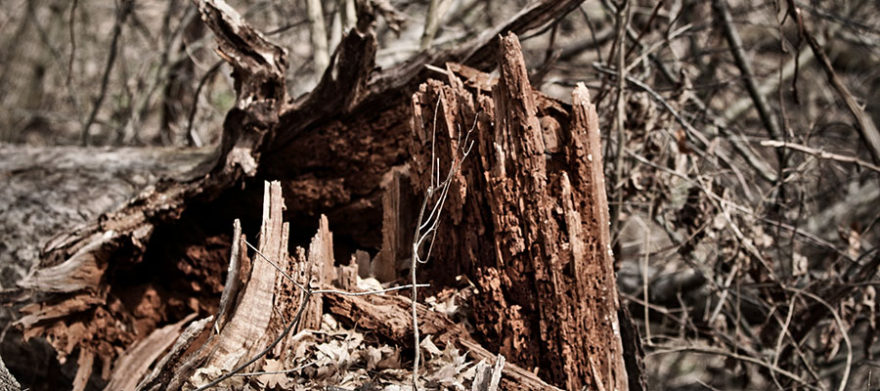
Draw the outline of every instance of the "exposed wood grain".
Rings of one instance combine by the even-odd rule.
[[[570,172],[572,205],[564,218],[535,206],[557,206],[563,176],[558,173],[560,142],[550,142],[569,118],[560,104],[532,92],[525,70],[507,43],[494,39],[499,32],[525,32],[539,28],[579,5],[576,1],[539,1],[507,22],[472,41],[451,50],[429,51],[400,66],[374,76],[375,37],[370,26],[361,24],[346,36],[317,88],[302,99],[288,103],[284,88],[285,52],[247,25],[234,10],[220,0],[196,1],[202,18],[218,38],[219,53],[233,68],[238,100],[226,118],[220,150],[186,180],[162,180],[113,212],[104,213],[99,220],[50,243],[43,265],[34,271],[35,290],[90,298],[88,302],[55,300],[33,311],[46,317],[31,319],[30,335],[48,335],[59,351],[70,352],[86,339],[82,331],[58,319],[71,315],[91,317],[88,327],[99,327],[99,316],[120,320],[129,319],[125,308],[109,310],[112,301],[106,271],[121,262],[139,263],[157,227],[177,221],[195,203],[207,203],[248,176],[261,175],[286,179],[285,188],[305,202],[292,202],[298,213],[314,213],[313,204],[346,215],[382,210],[379,183],[384,175],[410,158],[412,141],[410,94],[428,75],[424,65],[458,59],[478,69],[488,69],[501,52],[503,83],[495,88],[490,78],[462,65],[455,70],[477,74],[467,86],[495,94],[466,97],[459,91],[447,95],[461,102],[443,102],[443,139],[454,140],[456,124],[470,124],[479,109],[479,172],[455,180],[449,216],[461,230],[450,245],[461,246],[447,272],[467,271],[490,298],[481,304],[484,317],[478,327],[483,338],[498,338],[493,350],[500,350],[513,361],[540,368],[558,383],[564,367],[586,371],[574,364],[583,357],[567,351],[561,340],[578,335],[577,325],[556,327],[547,323],[552,317],[577,318],[579,309],[564,305],[557,310],[540,307],[542,301],[569,300],[564,292],[573,285],[566,265],[572,257],[565,241],[550,245],[557,238],[587,235],[590,230],[570,228],[579,212],[583,226],[588,224],[576,195],[580,180]],[[297,291],[286,280],[258,259],[247,265],[250,276],[218,337],[203,328],[192,329],[167,364],[174,376],[152,374],[145,387],[180,387],[196,367],[215,364],[225,369],[273,335],[267,331],[255,342],[246,340],[262,330],[276,330],[280,320],[297,309],[292,305],[277,305]],[[297,255],[292,262],[286,252],[287,224],[272,218],[272,230],[260,234],[283,248],[265,248],[269,256],[291,274],[301,273],[307,260],[317,267],[320,283],[333,281],[332,241],[325,217],[308,257]],[[111,328],[91,346],[102,359],[113,360],[120,349],[144,337]],[[247,320],[249,329],[235,325],[251,305],[264,311]],[[345,229],[365,231],[375,214],[354,221]],[[537,362],[537,354],[543,349],[563,359]],[[380,247],[383,235],[376,225],[374,238],[374,247]],[[305,317],[320,321],[320,304]],[[457,148],[450,142],[443,153],[454,155]],[[492,305],[502,312],[494,318],[487,314]],[[223,338],[223,332],[239,335],[238,340]],[[449,67],[450,82],[458,78]],[[148,333],[155,321],[141,328]],[[461,157],[452,155],[444,164]],[[602,359],[590,358],[601,367]],[[66,301],[66,307],[50,308]],[[462,264],[476,258],[475,265]]]
[[[142,390],[177,389],[187,384],[201,386],[216,380],[222,385],[231,386],[224,375],[246,367],[251,371],[261,370],[269,358],[283,362],[295,351],[297,340],[292,333],[283,334],[297,324],[297,330],[319,327],[323,312],[320,297],[305,301],[305,307],[300,309],[304,292],[299,287],[330,285],[336,277],[336,270],[333,264],[333,242],[327,218],[322,216],[308,251],[298,247],[295,257],[288,254],[289,224],[283,221],[284,202],[279,182],[266,182],[259,244],[255,250],[256,256],[252,262],[243,256],[241,265],[250,267],[244,271],[248,278],[242,281],[241,295],[229,295],[228,320],[217,324],[219,334],[204,326],[211,318],[198,321],[203,325],[189,329],[175,342],[175,346],[159,361],[155,370],[137,388]],[[136,379],[143,378],[149,365],[133,372]],[[356,279],[357,265],[351,264],[348,275]],[[289,323],[301,317],[301,322]],[[145,361],[158,361],[154,357]]]
[[[169,385],[169,389],[176,389],[172,386],[176,383],[172,378],[176,374],[184,372],[181,367],[187,363],[181,361],[193,345],[198,341],[198,337],[207,331],[212,320],[212,316],[195,321],[189,324],[177,338],[172,346],[155,365],[153,370],[138,383],[136,390],[147,390],[154,391],[164,389],[162,385]]]
[[[218,338],[217,352],[210,358],[206,365],[221,368],[231,368],[249,358],[262,348],[257,342],[269,332],[269,322],[273,312],[273,302],[277,269],[267,262],[254,262],[248,283],[242,289],[242,296]],[[266,183],[263,205],[263,222],[260,231],[259,251],[278,265],[283,270],[287,269],[287,257],[280,257],[286,253],[287,242],[280,243],[284,236],[282,214],[284,204],[279,182]]]
[[[95,354],[93,351],[86,349],[81,349],[77,363],[78,368],[73,381],[73,391],[84,391],[88,383],[93,369]]]
[[[101,359],[112,361],[119,352],[104,340],[115,340],[114,344],[130,344],[137,337],[119,323],[108,322],[98,316],[109,314],[122,319],[129,314],[116,314],[119,307],[111,305],[116,298],[108,297],[109,285],[104,276],[108,264],[116,262],[139,263],[157,225],[178,220],[189,204],[195,200],[211,200],[242,178],[256,174],[260,148],[265,138],[275,131],[282,103],[287,99],[283,76],[286,70],[286,53],[282,48],[269,42],[244,22],[238,13],[221,0],[196,1],[202,19],[216,34],[219,54],[232,65],[237,91],[236,105],[227,115],[219,154],[214,155],[213,169],[209,160],[194,169],[187,179],[169,178],[155,183],[114,211],[102,214],[97,220],[49,243],[45,249],[41,263],[19,285],[33,292],[69,292],[86,291],[103,300],[85,311],[86,328],[104,334],[94,338],[91,333],[77,333],[61,338],[50,338],[56,349],[62,352],[90,339],[102,341],[100,350],[84,342],[80,348],[97,350]],[[68,328],[64,322],[58,322],[45,329],[44,334],[65,334]]]
[[[116,361],[113,373],[105,389],[109,391],[134,391],[142,375],[147,373],[150,367],[166,349],[170,348],[182,332],[181,327],[193,320],[195,314],[176,323],[165,326],[155,330],[147,337],[137,342]]]
[[[371,264],[371,274],[381,282],[389,282],[396,279],[401,261],[410,257],[412,238],[412,225],[415,221],[413,214],[416,206],[410,196],[409,182],[406,176],[407,167],[397,167],[391,169],[384,177],[382,183],[383,190],[382,201],[382,244],[381,249]]]
[[[477,285],[480,293],[473,297],[477,331],[487,342],[512,362],[528,368],[539,367],[544,378],[569,390],[592,389],[628,389],[617,315],[619,305],[610,249],[609,222],[597,115],[584,86],[574,89],[571,108],[566,108],[532,90],[517,37],[510,35],[499,39],[499,77],[497,83],[474,83],[469,81],[482,79],[471,71],[464,75],[454,67],[447,67],[448,84],[428,82],[413,99],[415,133],[429,134],[435,119],[439,123],[437,157],[448,165],[460,158],[454,154],[459,128],[467,128],[477,118],[477,144],[474,159],[465,163],[446,208],[451,220],[438,237],[437,257],[449,261],[428,271],[434,280],[463,272]],[[427,146],[415,151],[415,177],[422,179],[431,163]],[[434,119],[432,107],[440,99],[439,118]],[[415,184],[416,189],[425,189],[425,178]],[[469,82],[462,82],[458,75],[465,76]]]

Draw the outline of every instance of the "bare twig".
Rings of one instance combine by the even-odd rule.
[[[858,131],[865,142],[870,152],[875,163],[880,163],[880,132],[877,127],[861,106],[857,103],[854,97],[847,87],[843,83],[837,75],[828,57],[821,46],[812,34],[803,21],[799,7],[796,5],[794,0],[788,0],[789,13],[798,23],[800,30],[825,73],[828,80],[838,94],[842,99],[856,122]]]
[[[416,223],[412,246],[411,279],[412,293],[412,314],[414,341],[413,388],[417,390],[418,386],[420,353],[420,341],[417,310],[418,294],[417,267],[419,263],[426,263],[430,258],[445,202],[454,177],[471,151],[474,144],[471,136],[476,126],[476,115],[472,125],[461,141],[461,129],[458,134],[459,140],[458,147],[461,153],[461,159],[451,164],[449,171],[444,180],[440,182],[440,166],[436,156],[436,145],[437,117],[440,106],[444,100],[442,91],[435,106],[432,130],[432,141],[430,182],[420,209]],[[423,259],[420,251],[425,243],[430,238],[430,243]],[[433,199],[433,204],[430,213],[426,218],[425,213]],[[439,192],[436,201],[433,196]]]
[[[617,44],[617,91],[615,111],[616,115],[617,144],[614,176],[612,182],[613,193],[616,200],[611,206],[610,214],[611,234],[617,236],[621,208],[623,204],[623,190],[621,185],[623,181],[624,148],[626,143],[626,133],[625,129],[626,115],[625,89],[627,72],[626,61],[627,53],[625,49],[626,37],[626,29],[629,23],[630,5],[628,0],[624,0],[622,5],[618,5],[616,20],[617,36],[616,40]]]
[[[853,353],[852,348],[852,344],[840,314],[836,311],[832,305],[820,297],[810,292],[800,289],[789,287],[785,287],[786,290],[808,297],[825,307],[832,315],[837,325],[838,330],[842,337],[847,348],[846,363],[844,369],[838,388],[839,391],[845,391],[846,387],[852,367]]]
[[[603,58],[601,52],[600,47],[609,40],[613,35],[612,29],[603,30],[602,34],[597,34],[593,23],[589,15],[582,4],[578,8],[584,19],[590,31],[591,35],[590,39],[584,41],[585,47],[584,49],[591,47],[595,48],[596,55],[599,62],[603,62]],[[581,52],[583,50],[572,50],[575,48],[571,47],[563,50],[563,51],[560,55],[560,60],[566,60],[572,58],[574,54]]]
[[[777,89],[783,81],[796,76],[798,67],[806,65],[813,61],[814,57],[811,51],[801,51],[797,56],[789,59],[782,67],[779,71],[781,77],[777,78],[770,78],[762,82],[758,87],[758,92],[761,96],[765,96]],[[754,103],[751,97],[743,97],[727,107],[722,114],[723,121],[732,121],[736,119],[750,107]]]
[[[688,121],[661,95],[645,83],[627,75],[626,80],[648,94],[666,110],[671,114],[676,121],[685,129],[687,137],[697,145],[705,147],[710,145],[710,141],[703,133],[699,131]],[[726,166],[734,170],[737,170],[728,156],[716,148],[711,151]],[[752,167],[764,178],[771,182],[775,182],[775,175],[760,169],[761,166],[755,165]],[[616,75],[615,71],[604,67],[595,62],[592,66],[600,72]],[[702,157],[706,152],[697,151]]]
[[[91,112],[83,127],[82,131],[81,142],[83,146],[88,146],[90,142],[90,129],[96,118],[98,112],[106,96],[110,75],[117,56],[119,40],[126,20],[134,8],[134,0],[123,0],[118,3],[109,52],[102,77],[99,95],[96,98]]]
[[[309,21],[315,68],[316,74],[321,75],[329,64],[330,58],[324,17],[322,7],[322,2],[319,0],[307,0],[306,2]]]
[[[202,147],[202,140],[193,129],[194,121],[198,106],[199,98],[202,90],[207,83],[221,67],[224,62],[221,60],[215,63],[203,76],[200,80],[193,97],[193,102],[189,112],[186,132],[190,146],[198,147]]]
[[[737,360],[758,365],[766,369],[782,375],[795,381],[808,388],[815,389],[810,383],[796,374],[767,362],[757,358],[720,349],[696,346],[674,346],[668,347],[658,346],[660,349],[646,354],[647,356],[683,352],[692,352],[706,354],[719,355],[731,358]]]
[[[761,119],[770,137],[775,140],[779,140],[781,136],[781,132],[778,124],[776,120],[772,115],[766,100],[760,91],[754,79],[754,73],[750,63],[747,59],[739,33],[733,25],[732,17],[727,7],[726,0],[712,0],[712,7],[717,14],[723,28],[724,33],[732,54],[745,82],[747,90],[753,101]],[[780,151],[779,158],[783,157]]]
[[[867,162],[852,156],[841,155],[812,148],[802,145],[772,140],[765,140],[760,143],[763,146],[778,148],[785,148],[794,150],[815,156],[820,159],[838,161],[840,162],[854,164],[861,168],[865,168],[880,173],[880,166]]]
[[[826,248],[835,252],[846,259],[853,260],[849,255],[829,242],[821,238],[790,225],[779,221],[760,216],[754,211],[750,209],[723,198],[713,192],[703,189],[704,193],[721,205],[731,206],[734,210],[756,218],[771,226],[788,230],[792,232],[796,235],[802,237],[819,246]],[[642,163],[675,176],[693,185],[700,186],[700,184],[696,182],[691,178],[678,172],[671,170],[666,167],[660,166],[631,151],[627,151],[634,159]]]

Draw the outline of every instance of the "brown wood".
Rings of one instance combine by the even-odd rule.
[[[56,310],[39,309],[44,316],[35,320],[40,334],[63,336],[48,339],[63,359],[75,347],[92,350],[104,361],[112,362],[118,354],[117,346],[128,346],[145,336],[122,326],[131,316],[121,304],[119,298],[109,297],[110,287],[104,277],[109,265],[115,262],[138,264],[157,225],[177,220],[192,200],[211,200],[243,177],[255,174],[263,141],[276,127],[281,104],[286,100],[284,73],[286,69],[286,55],[283,49],[267,41],[222,1],[205,0],[197,2],[203,21],[215,32],[221,56],[231,64],[236,81],[238,102],[226,117],[221,148],[213,159],[204,162],[184,178],[162,180],[147,188],[116,211],[100,215],[96,222],[74,230],[49,242],[44,249],[40,264],[17,285],[32,292],[70,293],[74,296],[90,296],[92,304],[86,307],[63,307]],[[74,311],[84,318],[72,324],[53,321]],[[49,300],[48,307],[55,306],[58,300]],[[150,295],[144,295],[140,300],[151,300]],[[121,322],[111,322],[107,318],[116,318]],[[59,316],[49,317],[44,314],[54,313]],[[147,328],[154,328],[157,323],[153,322]],[[35,335],[32,329],[25,334]]]
[[[416,202],[413,202],[408,177],[408,167],[395,167],[390,170],[383,179],[382,212],[382,244],[381,249],[371,264],[371,274],[382,282],[394,281],[398,276],[398,270],[411,251],[412,241],[412,226],[414,219],[413,215],[417,207]]]
[[[500,39],[500,77],[491,92],[464,87],[485,84],[472,82],[481,78],[471,73],[465,83],[451,67],[447,70],[448,83],[428,82],[414,98],[415,128],[427,142],[435,119],[438,124],[437,158],[449,165],[461,158],[454,153],[461,128],[468,128],[478,117],[476,149],[456,179],[447,207],[451,219],[438,238],[437,258],[445,261],[425,273],[434,279],[449,272],[466,273],[481,292],[473,297],[477,329],[491,347],[525,368],[538,368],[550,381],[567,389],[627,389],[627,378],[619,335],[617,290],[614,278],[597,116],[585,87],[579,85],[572,94],[572,108],[568,110],[531,89],[517,36],[509,35]],[[424,178],[431,161],[430,148],[424,147],[416,151],[417,177]],[[441,101],[437,120],[432,116],[436,99]],[[416,184],[417,191],[425,189],[424,179]]]
[[[193,315],[173,324],[156,329],[146,338],[137,342],[116,361],[112,376],[105,389],[122,391],[135,389],[142,375],[146,374],[153,363],[175,342],[182,332],[182,326],[193,320],[195,313]]]
[[[359,328],[369,329],[389,341],[401,346],[412,347],[411,299],[401,296],[380,295],[372,296],[352,296],[333,293],[324,295],[328,310],[337,317]],[[428,310],[423,304],[417,304],[420,332],[431,336],[431,340],[440,347],[452,344],[468,351],[473,359],[494,362],[497,356],[477,343],[463,327],[442,314]],[[560,390],[545,382],[533,373],[511,363],[506,363],[502,370],[502,389],[509,390]]]
[[[283,361],[295,347],[292,333],[282,335],[287,326],[301,310],[303,315],[297,329],[314,329],[319,327],[322,315],[321,297],[313,297],[300,309],[303,292],[299,287],[318,286],[330,283],[335,274],[332,264],[332,238],[326,217],[322,217],[308,252],[298,247],[296,256],[292,257],[288,254],[288,224],[283,221],[284,202],[279,181],[265,184],[263,215],[259,243],[254,261],[241,263],[250,267],[242,272],[249,277],[242,284],[241,293],[229,307],[227,321],[217,323],[216,328],[201,326],[184,333],[164,357],[139,355],[145,364],[135,370],[128,371],[126,366],[121,366],[113,376],[126,376],[128,385],[140,384],[137,389],[176,389],[186,384],[201,386],[245,364],[255,357],[261,357],[246,368],[255,372],[264,366],[267,359]],[[151,375],[147,373],[150,363],[160,361]],[[280,341],[273,349],[265,351],[275,340]],[[173,339],[164,345],[170,346]],[[220,383],[230,386],[235,383]]]
[[[315,215],[317,210],[331,210],[330,219],[354,215],[340,229],[360,246],[380,250],[371,266],[366,253],[357,253],[359,271],[381,270],[384,280],[394,280],[412,232],[407,203],[426,188],[426,127],[441,94],[437,155],[445,169],[461,158],[456,139],[458,127],[467,128],[477,119],[475,152],[455,179],[435,252],[439,261],[424,270],[440,282],[465,273],[481,290],[474,300],[479,341],[511,360],[503,369],[509,385],[533,384],[530,389],[549,389],[532,371],[569,390],[583,386],[625,390],[616,312],[618,306],[608,246],[607,213],[595,113],[582,87],[573,96],[573,109],[531,90],[516,36],[495,39],[498,33],[531,31],[572,10],[579,1],[539,1],[490,33],[452,49],[428,51],[401,66],[374,75],[375,36],[370,23],[361,23],[346,36],[316,89],[298,101],[288,101],[284,88],[285,51],[262,37],[221,0],[196,1],[203,19],[217,37],[220,55],[233,66],[238,100],[226,117],[221,148],[186,177],[159,181],[117,210],[100,215],[97,221],[48,243],[42,263],[20,284],[34,294],[20,325],[28,336],[46,336],[63,359],[77,348],[107,364],[151,335],[165,322],[224,308],[217,321],[206,317],[189,325],[173,344],[162,338],[166,350],[151,373],[138,366],[139,389],[175,389],[191,381],[199,368],[202,381],[213,376],[206,368],[229,370],[271,342],[297,310],[302,291],[259,256],[250,260],[239,233],[217,239],[219,246],[236,243],[240,256],[229,258],[225,252],[192,255],[203,263],[178,267],[207,298],[228,287],[225,300],[180,297],[172,314],[149,284],[128,297],[114,291],[113,270],[141,263],[158,227],[169,226],[198,205],[204,207],[240,183],[254,189],[252,177],[284,179],[266,187],[259,251],[303,285],[327,286],[337,277],[328,218],[323,216],[308,252],[287,253],[290,226],[282,220],[285,193],[288,215]],[[486,358],[495,357],[446,319],[446,329],[427,327],[422,332],[466,345]],[[324,298],[315,296],[307,304],[299,329],[319,326]],[[464,63],[447,65],[448,84],[432,81],[417,88],[428,76],[425,64],[442,64],[451,59]],[[222,274],[226,259],[238,259],[239,276],[223,283]],[[405,340],[408,322],[378,331]],[[269,355],[282,360],[291,340],[284,340]],[[494,67],[499,58],[501,79],[496,81],[481,71]],[[351,272],[345,268],[346,285],[351,287]],[[135,331],[115,325],[135,323]]]

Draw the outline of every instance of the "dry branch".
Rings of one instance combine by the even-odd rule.
[[[761,145],[771,147],[783,149],[785,148],[794,150],[815,156],[821,159],[832,160],[852,164],[880,173],[880,166],[869,163],[855,157],[842,155],[808,147],[803,145],[770,140],[761,141]]]
[[[788,0],[788,11],[792,18],[798,23],[799,31],[803,35],[822,68],[829,82],[843,101],[858,126],[856,127],[867,146],[875,163],[880,162],[880,131],[870,117],[856,101],[849,89],[840,79],[833,67],[830,60],[819,43],[805,24],[802,17],[800,9],[793,0]]]
[[[721,23],[729,47],[746,85],[747,90],[771,139],[775,140],[779,140],[782,134],[775,116],[773,116],[769,107],[755,80],[755,76],[750,63],[746,56],[742,41],[738,32],[733,24],[732,17],[727,5],[726,0],[712,0],[712,7]],[[783,156],[780,155],[780,162]]]

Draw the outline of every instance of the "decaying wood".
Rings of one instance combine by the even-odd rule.
[[[477,373],[473,382],[472,391],[496,391],[499,386],[505,362],[504,356],[500,355],[497,356],[495,364],[491,367],[485,365],[482,369],[478,363]]]
[[[226,280],[215,317],[213,327],[216,333],[225,325],[235,297],[238,295],[242,282],[242,259],[247,257],[246,253],[242,253],[242,248],[246,248],[245,238],[242,236],[240,219],[235,219],[233,225],[233,231],[231,249]],[[245,265],[250,265],[246,262]]]
[[[336,275],[334,264],[333,241],[329,228],[329,221],[325,215],[320,217],[318,230],[309,247],[307,263],[312,269],[309,275],[313,276],[310,281],[301,281],[301,285],[330,286],[335,279]],[[320,329],[323,302],[320,296],[314,296],[307,304],[302,321],[298,327],[297,331],[308,329]],[[286,318],[291,319],[294,313],[290,313]]]
[[[191,323],[186,328],[177,338],[174,344],[154,366],[153,371],[143,378],[137,385],[136,390],[146,390],[155,391],[179,388],[181,374],[187,374],[194,370],[195,361],[195,354],[187,355],[197,342],[203,342],[205,338],[199,339],[208,328],[213,318],[207,317]],[[131,376],[137,378],[142,374],[132,374]],[[198,353],[201,347],[193,349]]]
[[[211,368],[229,369],[255,355],[263,347],[257,342],[267,338],[272,338],[273,330],[269,326],[273,314],[275,290],[278,270],[268,262],[253,262],[249,280],[242,288],[242,296],[216,340],[217,349],[206,362],[205,367]],[[276,266],[283,271],[291,269],[287,255],[287,243],[282,241],[287,236],[282,218],[283,200],[279,182],[265,185],[265,196],[263,206],[263,223],[260,230],[259,250],[261,254],[276,262]]]
[[[4,218],[0,220],[0,232],[4,245],[0,247],[0,289],[11,289],[37,263],[44,248],[52,248],[66,241],[90,224],[94,224],[101,215],[112,211],[136,196],[145,188],[155,184],[163,177],[185,181],[191,179],[185,175],[211,155],[206,149],[181,150],[177,148],[112,148],[38,147],[0,145],[0,175],[5,185],[0,187],[0,211]]]
[[[445,144],[437,149],[440,161],[454,162],[462,157],[455,155],[458,129],[470,127],[476,115],[479,132],[473,164],[465,163],[447,207],[452,220],[438,238],[437,257],[449,261],[429,271],[432,278],[449,271],[466,273],[481,291],[474,298],[476,328],[502,355],[527,368],[539,367],[551,381],[568,389],[628,389],[617,315],[619,305],[614,275],[597,115],[584,85],[573,91],[571,111],[531,89],[517,38],[510,34],[500,41],[499,79],[491,92],[469,89],[451,68],[447,69],[448,83],[428,82],[413,99],[415,112],[414,129],[430,129],[435,119],[446,138]],[[416,165],[420,179],[432,164],[428,153],[416,151]],[[441,98],[439,118],[432,118],[434,103]],[[425,189],[424,178],[415,188]]]
[[[477,155],[454,180],[448,208],[451,222],[436,241],[443,265],[426,271],[442,279],[465,273],[482,292],[474,299],[479,339],[511,361],[503,369],[505,384],[515,388],[554,389],[529,371],[534,368],[553,383],[572,390],[584,386],[626,390],[616,316],[618,303],[608,248],[607,215],[596,116],[583,86],[576,90],[572,109],[531,90],[516,37],[496,38],[501,33],[523,33],[538,29],[575,8],[580,1],[539,1],[499,27],[453,49],[431,49],[401,65],[374,75],[376,43],[371,16],[359,9],[358,24],[344,37],[316,89],[299,100],[289,101],[284,87],[285,51],[266,40],[221,0],[195,0],[203,20],[216,36],[220,55],[232,65],[238,100],[226,117],[220,150],[185,179],[161,180],[121,207],[47,245],[41,265],[20,285],[34,293],[24,318],[18,322],[28,336],[46,336],[63,359],[77,348],[104,363],[117,361],[109,381],[146,390],[176,389],[187,383],[203,384],[247,360],[272,341],[297,311],[302,292],[284,275],[297,276],[300,285],[327,285],[337,278],[328,218],[322,217],[308,253],[286,254],[290,227],[283,220],[282,190],[289,199],[287,214],[299,217],[327,210],[329,220],[347,219],[340,230],[360,247],[380,250],[372,265],[366,252],[355,253],[359,274],[372,270],[393,281],[411,236],[409,198],[425,187],[425,124],[433,119],[428,110],[444,90],[439,121],[443,133],[438,156],[445,166],[457,162],[456,129],[477,122]],[[266,187],[258,257],[249,259],[242,234],[232,234],[232,258],[220,257],[212,271],[180,266],[189,275],[215,278],[211,289],[226,296],[217,302],[181,301],[177,315],[157,310],[140,316],[132,308],[159,303],[161,295],[148,286],[124,301],[113,288],[113,271],[140,264],[159,227],[173,224],[198,205],[205,207],[234,185],[247,184],[246,191],[259,192],[254,183],[265,178],[283,179]],[[446,329],[424,328],[424,332],[464,346],[481,358],[495,359],[461,328],[445,318]],[[299,329],[318,326],[321,318],[321,297],[309,299]],[[418,87],[429,76],[428,64],[441,65],[446,64],[448,86],[435,81]],[[133,368],[130,356],[154,363],[152,371],[137,365],[131,378],[122,379],[118,368]],[[216,313],[217,317],[165,329],[194,313]],[[291,340],[284,340],[267,354],[282,361]],[[387,339],[407,341],[408,318]],[[238,260],[230,279],[222,280],[225,259]],[[500,63],[500,81],[481,73]],[[143,345],[150,338],[165,350],[161,355]],[[351,287],[351,269],[342,269],[339,280]],[[425,311],[426,325],[436,317]],[[135,322],[135,330],[117,326]]]
[[[357,327],[367,329],[398,345],[411,347],[413,343],[412,336],[411,300],[403,296],[352,296],[335,293],[329,293],[325,295],[328,311],[351,324],[357,324]],[[441,347],[449,343],[467,350],[474,359],[492,362],[496,361],[496,355],[491,353],[474,340],[464,327],[452,321],[444,315],[427,309],[424,305],[417,304],[420,330]],[[560,390],[545,382],[533,373],[511,363],[505,363],[502,370],[502,389],[509,390]]]
[[[83,391],[87,385],[93,369],[95,353],[86,349],[80,349],[79,359],[77,361],[78,368],[73,381],[73,391]]]
[[[116,346],[129,346],[133,341],[146,337],[130,330],[104,318],[125,318],[117,299],[109,295],[110,290],[104,277],[109,265],[118,262],[139,263],[157,224],[179,219],[188,202],[195,199],[211,199],[243,177],[255,174],[263,141],[276,127],[281,106],[286,100],[284,77],[286,67],[285,50],[267,41],[257,32],[245,24],[239,15],[222,1],[204,0],[197,3],[203,20],[215,33],[219,45],[218,53],[232,65],[238,100],[226,117],[221,147],[212,168],[203,164],[186,180],[165,179],[146,189],[115,212],[102,214],[97,222],[78,229],[47,244],[40,265],[18,284],[34,292],[71,293],[75,296],[89,295],[91,305],[68,307],[55,303],[56,310],[39,309],[44,316],[34,320],[42,335],[57,335],[63,338],[48,338],[62,359],[75,347],[92,350],[103,360],[114,360],[117,354]],[[73,313],[87,318],[76,323],[82,330],[71,330],[68,324],[54,320]]]
[[[401,262],[411,252],[412,238],[412,227],[413,215],[417,206],[410,194],[407,175],[408,167],[393,168],[383,179],[382,215],[382,248],[371,264],[371,272],[379,281],[388,282],[396,279]]]
[[[258,259],[239,263],[250,268],[241,272],[248,277],[242,283],[240,296],[231,295],[227,322],[217,322],[216,328],[204,327],[205,321],[191,331],[182,333],[171,350],[160,360],[158,355],[148,356],[140,355],[142,366],[124,373],[113,372],[127,379],[126,387],[113,389],[134,389],[134,385],[141,381],[137,389],[176,389],[188,383],[195,386],[202,386],[244,364],[254,361],[248,370],[259,370],[269,359],[284,361],[295,346],[291,334],[283,335],[292,319],[299,319],[298,313],[303,313],[298,329],[318,327],[322,313],[321,300],[308,300],[305,309],[300,309],[302,293],[297,287],[330,282],[336,275],[332,265],[332,239],[326,217],[322,217],[318,231],[311,243],[307,257],[305,250],[299,248],[296,256],[292,257],[287,253],[289,225],[282,220],[284,204],[279,181],[265,184],[263,216],[259,244],[255,251]],[[193,352],[187,354],[182,346],[198,346]],[[152,374],[145,373],[155,361],[159,362]],[[276,342],[271,350],[264,350]],[[226,387],[235,387],[233,382]]]
[[[137,342],[117,360],[110,380],[105,389],[110,390],[134,390],[141,378],[158,358],[172,345],[181,334],[181,327],[194,319],[195,313],[179,322],[165,326],[155,330],[146,338]]]
[[[353,254],[348,265],[341,265],[337,267],[336,275],[337,277],[337,285],[343,290],[351,292],[357,292],[358,290],[357,282],[358,276],[358,268],[357,257]]]
[[[316,275],[326,270],[320,262],[331,260],[332,250],[329,230],[324,217],[310,247],[307,262],[300,254],[298,262],[286,254],[285,224],[278,220],[283,203],[278,182],[267,184],[260,246],[256,251],[260,260],[254,262],[241,296],[230,311],[230,319],[217,336],[207,324],[210,318],[194,323],[190,329],[181,333],[179,329],[183,322],[160,329],[138,344],[120,359],[108,389],[128,390],[145,377],[136,389],[151,390],[165,386],[175,388],[181,386],[175,379],[187,379],[195,385],[203,384],[218,374],[227,372],[254,355],[278,335],[280,319],[292,319],[297,302],[289,300],[291,285],[283,278],[304,276],[303,267],[312,267]],[[322,293],[330,312],[340,318],[376,333],[391,342],[404,346],[412,345],[412,326],[409,316],[410,300],[402,296],[354,296],[336,292]],[[420,327],[442,346],[453,344],[471,352],[472,357],[478,360],[494,361],[497,357],[474,341],[466,329],[442,314],[429,310],[419,303]],[[496,366],[486,384],[493,389],[499,384],[498,374],[503,389],[558,390],[530,372],[515,365],[502,363]],[[286,339],[267,354],[266,358],[283,360],[293,348],[293,339]],[[187,356],[185,347],[205,338],[200,347]],[[172,344],[176,345],[160,360],[157,355]],[[264,361],[257,361],[249,371],[258,371]],[[311,316],[320,318],[322,307],[318,307]],[[146,373],[155,361],[160,361],[151,374]],[[263,315],[254,312],[264,311],[267,304],[272,308]],[[173,379],[161,374],[174,371]],[[254,319],[261,316],[271,318],[264,321]],[[356,265],[350,266],[353,277]],[[179,336],[175,342],[169,335]],[[305,312],[314,310],[307,306]],[[319,279],[312,278],[313,285]]]

